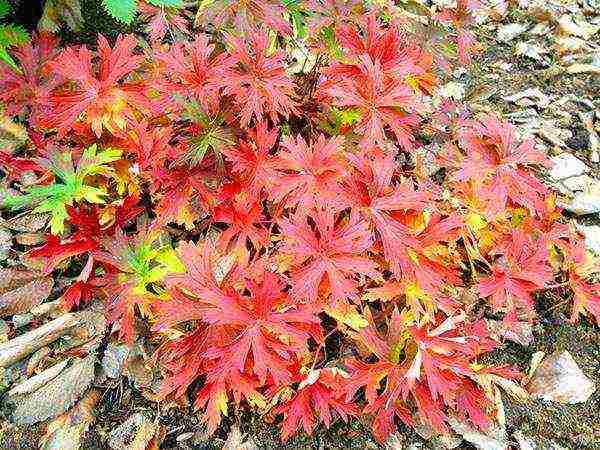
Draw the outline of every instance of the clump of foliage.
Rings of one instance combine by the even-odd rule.
[[[112,43],[100,35],[96,47],[74,46],[58,49],[56,40],[44,34],[14,50],[15,63],[0,63],[0,98],[14,118],[26,124],[31,140],[24,148],[2,148],[0,164],[6,174],[3,187],[22,191],[2,196],[6,210],[29,208],[51,216],[47,240],[27,256],[42,259],[47,272],[66,266],[84,268],[62,297],[66,308],[78,308],[94,297],[106,300],[107,319],[125,342],[135,341],[138,321],[145,320],[154,329],[163,374],[161,397],[181,397],[193,389],[194,407],[202,411],[210,432],[214,432],[233,407],[244,407],[281,417],[282,439],[358,415],[370,420],[375,437],[383,442],[399,423],[424,424],[444,433],[452,416],[486,429],[497,415],[492,380],[505,384],[520,376],[514,368],[481,364],[479,357],[497,347],[482,319],[485,314],[501,315],[507,324],[536,319],[535,293],[557,287],[573,295],[573,321],[584,315],[600,320],[600,285],[589,281],[599,270],[574,230],[562,221],[552,192],[536,178],[535,171],[549,162],[544,154],[497,115],[471,115],[463,105],[436,97],[437,88],[453,65],[468,62],[476,48],[466,28],[474,5],[459,2],[455,9],[409,12],[390,1],[308,0],[304,1],[201,1],[192,38],[188,17],[173,10],[179,2],[140,2],[141,18],[150,22],[147,45],[141,46],[135,36],[120,36]],[[121,18],[131,22],[137,2],[105,2],[108,8],[130,8]],[[436,31],[423,33],[423,20]]]
[[[17,66],[14,60],[9,53],[9,48],[20,46],[29,40],[28,33],[21,26],[10,23],[0,23],[0,61],[1,61],[16,70]],[[12,7],[7,0],[0,0],[0,20],[5,21],[9,18],[12,11]]]

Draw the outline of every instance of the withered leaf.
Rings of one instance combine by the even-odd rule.
[[[93,381],[94,377],[95,356],[91,355],[76,362],[44,386],[29,394],[15,399],[16,408],[13,414],[13,421],[19,425],[33,424],[58,416],[66,411],[82,397]]]
[[[42,230],[46,225],[49,218],[49,214],[27,212],[6,221],[4,225],[11,230],[19,232],[23,232],[30,233]]]
[[[101,392],[97,389],[91,388],[81,400],[70,410],[49,423],[45,436],[42,437],[40,448],[43,450],[59,449],[64,450],[79,450],[81,446],[84,434],[95,419],[93,412],[101,397]]]
[[[8,258],[12,244],[12,235],[7,229],[0,228],[0,261],[4,261]]]
[[[40,273],[24,270],[13,268],[0,268],[0,295],[12,289],[22,286],[28,282],[42,276]]]
[[[43,277],[34,279],[21,286],[3,293],[0,297],[0,317],[27,312],[33,307],[39,304],[48,297],[52,289],[54,282],[51,277]]]
[[[28,233],[23,233],[16,236],[15,239],[18,244],[26,246],[32,246],[42,244],[44,241],[44,235],[41,233],[32,233],[26,232]]]

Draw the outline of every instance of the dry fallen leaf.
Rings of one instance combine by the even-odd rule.
[[[589,73],[600,74],[600,65],[592,64],[579,63],[575,63],[567,67],[567,72],[571,74]]]
[[[20,425],[34,424],[55,417],[62,414],[78,401],[91,384],[94,378],[95,356],[91,355],[77,361],[45,385],[31,393],[23,396],[19,396],[14,399],[16,406],[13,416],[13,421]]]
[[[4,224],[8,229],[18,232],[29,233],[37,232],[45,228],[49,218],[49,214],[41,213],[36,213],[26,212],[6,221]]]
[[[114,450],[151,450],[158,449],[163,434],[161,428],[157,423],[150,420],[145,413],[137,413],[134,414],[111,432],[108,443],[110,448]]]
[[[20,314],[28,311],[33,307],[43,302],[49,295],[55,282],[51,277],[47,276],[34,279],[9,290],[4,291],[0,289],[0,316],[3,317],[15,314]]]
[[[13,238],[11,233],[7,230],[3,228],[0,228],[0,261],[3,261],[7,259],[10,253],[12,246],[12,240]]]
[[[83,436],[95,419],[93,411],[101,398],[101,392],[97,389],[91,388],[81,400],[71,409],[48,424],[45,435],[41,437],[40,446],[40,450],[80,450]]]

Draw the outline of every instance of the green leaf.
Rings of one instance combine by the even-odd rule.
[[[85,149],[78,164],[77,171],[77,175],[82,179],[88,176],[111,173],[112,169],[105,165],[118,160],[121,158],[121,151],[117,149],[108,148],[98,153],[96,144],[95,144]]]
[[[6,16],[12,9],[10,4],[6,1],[8,0],[0,0],[0,18],[2,18]]]
[[[25,194],[8,197],[4,202],[4,206],[15,210],[30,205],[36,205],[35,212],[47,212],[51,214],[50,226],[52,234],[61,234],[64,230],[64,222],[68,217],[66,206],[71,206],[75,202],[86,201],[90,203],[104,203],[107,194],[104,189],[85,184],[86,177],[96,175],[108,175],[112,173],[112,168],[108,164],[121,158],[121,151],[111,148],[98,152],[95,144],[85,149],[77,165],[77,169],[73,170],[72,156],[70,152],[57,153],[52,155],[50,159],[50,168],[54,175],[56,183],[45,186],[32,186],[28,188]]]
[[[131,24],[134,18],[135,14],[137,10],[137,0],[102,0],[103,5],[107,12],[114,18],[127,24]]]
[[[165,7],[182,8],[183,4],[182,0],[148,0],[148,3],[158,7]]]
[[[5,47],[21,45],[27,43],[29,40],[29,36],[26,30],[20,26],[12,24],[5,25],[0,25],[0,45]]]
[[[287,10],[291,18],[294,32],[294,36],[297,38],[303,38],[307,36],[308,32],[308,28],[305,21],[305,11],[301,7],[301,2],[297,0],[283,0],[282,2]]]
[[[99,204],[104,203],[104,198],[107,194],[104,190],[96,187],[88,186],[82,186],[80,190],[78,191],[77,196],[77,200],[81,199],[85,199],[87,202]]]
[[[53,199],[49,199],[41,204],[32,211],[35,213],[41,213],[48,212],[51,214],[50,223],[50,230],[52,234],[57,235],[61,234],[65,229],[64,225],[64,221],[68,218],[68,215],[65,204],[59,201]]]
[[[0,61],[4,62],[5,63],[13,69],[18,71],[18,67],[16,63],[9,54],[4,47],[0,46]]]

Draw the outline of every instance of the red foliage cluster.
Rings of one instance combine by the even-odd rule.
[[[496,347],[482,319],[485,314],[499,314],[508,322],[535,319],[535,294],[556,284],[573,293],[573,320],[590,314],[600,321],[600,285],[587,282],[597,268],[576,233],[560,222],[551,191],[535,177],[533,169],[549,163],[530,138],[521,140],[512,126],[493,115],[474,117],[464,113],[461,105],[434,101],[439,80],[450,61],[442,60],[436,44],[413,32],[404,20],[390,19],[394,2],[372,2],[379,6],[367,12],[359,1],[303,1],[293,15],[279,2],[211,2],[198,25],[207,31],[189,42],[168,42],[166,17],[151,9],[141,11],[154,19],[150,46],[141,51],[134,36],[119,36],[112,45],[100,35],[96,49],[72,45],[58,52],[55,39],[44,35],[14,52],[21,69],[0,66],[0,100],[10,105],[9,113],[27,120],[36,155],[26,158],[0,152],[0,164],[11,182],[28,170],[37,174],[40,188],[66,177],[58,168],[39,164],[52,150],[72,154],[77,161],[89,145],[120,150],[122,156],[95,162],[105,168],[86,175],[86,183],[103,189],[109,200],[83,194],[67,207],[66,230],[29,254],[44,259],[47,272],[79,260],[85,267],[63,298],[70,309],[94,297],[106,298],[108,315],[125,341],[133,342],[140,312],[152,325],[162,343],[157,353],[165,378],[160,395],[181,397],[200,379],[194,406],[204,412],[210,433],[215,431],[233,403],[283,416],[282,438],[353,416],[371,418],[374,435],[383,442],[399,423],[423,423],[445,433],[451,414],[485,429],[495,417],[494,404],[483,378],[488,374],[515,379],[514,369],[481,365],[478,358]],[[298,17],[305,17],[309,34],[302,39],[308,56],[302,70],[291,72],[293,47],[298,37]],[[443,11],[438,19],[464,25],[472,6],[460,1],[456,10]],[[461,60],[473,49],[472,38],[463,29],[457,30]],[[467,301],[469,291],[481,302]],[[173,254],[174,237],[180,240]]]

